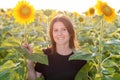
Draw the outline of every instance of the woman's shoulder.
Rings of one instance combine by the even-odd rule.
[[[51,48],[44,48],[43,50],[44,54],[49,55],[50,55],[52,51],[51,52]]]

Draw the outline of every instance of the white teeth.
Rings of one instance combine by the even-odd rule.
[[[59,40],[63,40],[63,38],[58,38]]]

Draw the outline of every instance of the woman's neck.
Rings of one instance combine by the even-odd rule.
[[[56,45],[56,50],[58,54],[63,55],[67,55],[71,54],[72,50],[73,49],[69,48],[69,46],[68,45],[64,46],[66,45],[58,45],[60,46]]]

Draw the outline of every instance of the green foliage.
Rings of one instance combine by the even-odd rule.
[[[49,22],[53,16],[54,16],[61,13],[70,17],[74,25],[75,30],[76,30],[78,42],[81,48],[77,50],[74,51],[75,54],[70,56],[69,60],[87,60],[87,64],[80,70],[79,71],[75,78],[75,80],[119,80],[120,76],[120,30],[119,15],[116,16],[119,18],[116,18],[115,22],[109,23],[100,19],[102,19],[102,17],[96,15],[92,17],[82,16],[84,15],[75,16],[73,13],[65,11],[64,12],[60,11],[59,10],[57,14],[57,11],[53,10],[38,10],[36,13],[36,18],[34,22],[26,26],[22,26],[14,22],[13,16],[9,17],[4,12],[3,14],[0,18],[0,80],[26,80],[27,64],[26,62],[28,58],[34,62],[39,62],[43,64],[49,65],[48,63],[47,56],[43,54],[42,49],[47,47],[50,45],[50,41],[47,32],[48,32],[48,28]],[[33,54],[29,55],[28,51],[24,48],[23,49],[22,44],[26,41],[27,41],[33,49]],[[80,22],[78,18],[83,18],[84,22]],[[44,77],[40,78],[35,79],[37,80],[44,80]]]
[[[32,60],[34,62],[40,62],[40,63],[48,65],[48,62],[47,57],[44,53],[43,55],[42,49],[39,53],[34,53],[30,55],[29,54],[27,50],[27,49],[19,47],[15,47],[16,51],[18,51],[20,55],[21,53],[22,55],[23,56],[27,59]]]
[[[81,48],[81,49],[73,52],[76,54],[74,54],[68,59],[73,60],[87,60],[89,65],[90,64],[91,64],[91,68],[90,69],[88,65],[87,67],[89,70],[82,70],[86,72],[85,73],[79,72],[77,75],[80,75],[75,78],[77,79],[75,80],[87,80],[87,79],[91,80],[113,80],[115,76],[112,75],[119,74],[120,72],[119,63],[120,55],[119,57],[120,51],[120,39],[118,35],[120,35],[119,32],[119,28],[117,28],[117,26],[111,24],[110,26],[109,24],[111,23],[108,23],[100,19],[96,18],[96,20],[95,25],[93,22],[92,25],[92,26],[88,24],[86,28],[86,26],[77,27],[78,35],[77,35]],[[83,76],[88,74],[88,78],[86,79],[83,78],[82,76]],[[120,80],[116,78],[115,80]],[[116,76],[119,77],[119,75]],[[92,19],[90,20],[92,21]],[[97,25],[96,23],[97,21]],[[107,26],[109,25],[109,27]]]
[[[76,54],[70,56],[69,60],[75,60],[73,59],[78,60],[90,60],[99,55],[96,53],[92,53],[92,54],[84,52],[85,51],[77,51],[79,50],[73,52]]]
[[[88,75],[89,70],[92,68],[92,64],[88,63],[83,67],[81,68],[83,69],[80,69],[75,78],[75,80],[89,80]]]

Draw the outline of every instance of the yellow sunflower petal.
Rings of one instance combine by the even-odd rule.
[[[20,24],[28,24],[34,21],[35,15],[35,11],[33,6],[31,5],[29,4],[31,3],[24,1],[26,0],[23,0],[19,1],[17,5],[15,7],[13,11],[13,15],[15,19],[15,22],[18,22]]]
[[[97,12],[98,15],[103,15],[105,20],[108,20],[106,21],[111,22],[115,19],[116,15],[115,10],[111,7],[105,2],[103,2],[100,0],[98,0],[97,4],[95,5]]]
[[[107,5],[107,3],[103,2],[100,0],[98,0],[96,5],[95,6],[96,10],[98,15],[102,15],[104,13],[102,11],[105,5]]]
[[[108,22],[112,22],[115,18],[116,17],[115,10],[109,6],[107,5],[105,6],[104,7],[103,12],[104,16],[104,20],[105,18]]]

